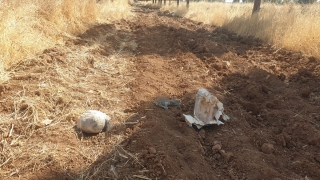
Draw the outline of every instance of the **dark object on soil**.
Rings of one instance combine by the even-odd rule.
[[[171,100],[165,97],[159,97],[155,102],[156,105],[165,109],[168,110],[168,106],[176,106],[180,107],[180,101],[177,99],[175,99]]]

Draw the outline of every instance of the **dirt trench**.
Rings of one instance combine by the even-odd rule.
[[[15,76],[11,81],[0,87],[1,99],[7,98],[24,88],[26,93],[33,93],[30,97],[38,96],[44,108],[53,108],[48,102],[54,102],[55,108],[49,112],[61,111],[57,120],[61,125],[48,128],[34,126],[37,136],[33,135],[25,143],[40,143],[40,138],[45,138],[47,142],[46,146],[60,146],[56,153],[68,148],[72,152],[59,158],[54,154],[49,154],[40,161],[45,165],[37,167],[37,163],[31,164],[36,170],[26,166],[16,173],[2,173],[7,177],[14,179],[143,179],[202,179],[206,180],[223,179],[271,179],[275,180],[308,179],[317,179],[320,175],[320,126],[319,106],[320,102],[319,80],[320,70],[319,59],[283,49],[273,47],[251,37],[242,37],[222,29],[178,17],[172,17],[169,12],[162,12],[138,4],[134,9],[137,17],[109,24],[95,26],[77,38],[66,43],[67,53],[63,46],[49,50],[39,57],[43,62],[31,61],[19,69],[15,69],[16,73],[23,72],[28,75]],[[186,124],[182,114],[192,114],[196,93],[199,88],[206,88],[219,98],[231,120],[223,125],[205,127],[199,130]],[[71,128],[75,123],[80,112],[71,111],[76,106],[98,109],[108,112],[113,111],[112,117],[118,122],[111,131],[101,133],[95,136],[85,136]],[[49,77],[52,84],[63,84],[59,91],[50,94],[48,89],[39,89],[39,77],[33,73],[51,72],[52,63],[60,68],[62,72],[53,70]],[[156,106],[153,101],[162,96],[181,100],[181,107],[171,107],[167,110]],[[14,110],[13,101],[1,101],[1,114],[11,114]],[[75,82],[69,76],[59,80],[71,67],[76,67]],[[19,104],[21,114],[32,107],[25,101]],[[9,171],[20,166],[9,161],[2,169]],[[14,121],[16,135],[29,129],[20,127],[18,122]],[[87,52],[91,55],[83,60],[70,61],[74,58],[83,57]],[[28,162],[28,157],[15,159],[18,163]],[[60,91],[69,92],[70,96],[59,96]],[[66,79],[75,84],[64,85]],[[8,130],[12,123],[4,123]],[[100,154],[94,156],[95,150],[99,150]],[[63,115],[66,111],[71,113]],[[80,159],[79,152],[83,155]]]

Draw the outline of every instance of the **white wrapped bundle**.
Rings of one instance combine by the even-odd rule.
[[[88,110],[80,116],[78,121],[77,124],[77,128],[81,129],[83,132],[88,133],[100,133],[103,129],[109,125],[110,117],[104,113],[96,110]]]
[[[226,121],[230,119],[223,111],[224,111],[223,104],[214,96],[209,93],[206,89],[203,88],[198,90],[196,97],[195,105],[194,110],[194,117],[193,117],[189,115],[184,115],[188,124],[190,125],[194,124],[199,128],[206,125],[217,124],[219,125],[224,123],[219,120],[220,116],[222,116],[222,119]]]

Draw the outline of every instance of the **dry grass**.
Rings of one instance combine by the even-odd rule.
[[[48,169],[62,174],[68,174],[71,179],[90,179],[92,171],[99,169],[100,164],[91,169],[91,165],[104,155],[114,151],[114,147],[118,145],[125,137],[121,134],[116,133],[107,135],[103,133],[92,137],[86,137],[73,128],[80,114],[89,109],[95,109],[105,112],[112,118],[113,126],[121,128],[125,126],[124,122],[129,116],[124,110],[127,104],[129,90],[126,85],[134,80],[130,75],[129,70],[133,70],[130,52],[138,48],[129,31],[120,31],[120,27],[109,25],[102,26],[95,29],[97,24],[109,24],[124,18],[130,18],[132,14],[128,0],[101,1],[91,0],[28,0],[22,1],[14,0],[12,1],[0,1],[0,45],[1,49],[0,58],[0,93],[6,93],[1,100],[0,127],[0,177],[7,179],[32,178],[33,173],[44,179]],[[89,29],[94,30],[88,35],[93,38],[75,37],[82,34]],[[73,42],[79,41],[80,45],[72,43],[67,46],[63,45],[66,41]],[[37,173],[41,170],[44,174]],[[98,34],[100,30],[105,31]],[[107,38],[112,39],[107,42]]]
[[[22,2],[18,0],[6,1],[0,1],[0,12],[1,16],[0,23],[0,47],[1,51],[0,56],[0,69],[1,71],[8,66],[24,59],[32,57],[46,49],[55,45],[63,43],[67,37],[80,34],[93,25],[97,23],[102,23],[117,20],[131,16],[130,7],[128,0],[114,0],[114,2],[103,0],[96,2],[96,0],[44,0],[40,1],[36,0],[26,0]],[[7,80],[6,76],[1,74],[2,81]]]
[[[28,179],[28,175],[51,168],[60,173],[68,173],[71,179],[89,179],[94,168],[89,170],[90,166],[103,155],[110,153],[125,137],[121,134],[106,135],[102,133],[92,137],[81,137],[80,131],[75,131],[74,127],[80,114],[89,109],[95,109],[103,111],[112,117],[113,127],[123,127],[126,119],[130,116],[123,111],[126,107],[130,90],[126,85],[134,80],[130,74],[129,70],[134,70],[133,63],[127,57],[131,57],[130,52],[136,49],[137,45],[134,41],[130,32],[122,32],[117,27],[109,26],[113,28],[99,34],[91,34],[96,40],[75,38],[71,41],[85,42],[83,45],[57,46],[55,48],[46,50],[43,54],[16,64],[9,69],[11,73],[11,80],[2,85],[12,88],[11,94],[6,94],[5,98],[1,99],[1,104],[9,109],[7,114],[1,112],[0,125],[0,177],[15,179],[21,177]],[[100,55],[105,47],[108,47],[108,55]],[[115,37],[113,42],[105,42],[106,37]],[[103,165],[99,164],[96,168]]]
[[[274,45],[290,49],[296,51],[300,51],[306,54],[320,57],[320,18],[320,4],[304,5],[298,5],[290,4],[284,5],[266,4],[262,4],[259,16],[251,17],[251,13],[253,4],[240,4],[218,3],[209,3],[202,2],[198,3],[191,3],[188,11],[185,7],[185,4],[181,4],[178,10],[175,5],[169,6],[164,6],[161,10],[168,10],[174,12],[178,15],[198,21],[222,27],[241,35],[248,36],[254,36]]]

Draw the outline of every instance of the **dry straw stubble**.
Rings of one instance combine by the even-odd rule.
[[[261,9],[259,14],[255,16],[251,16],[253,4],[247,3],[242,4],[236,3],[224,3],[192,2],[188,10],[181,4],[179,8],[173,7],[176,5],[167,6],[163,6],[161,10],[169,10],[175,12],[185,12],[180,15],[190,19],[225,28],[242,36],[252,36],[261,39],[266,42],[281,47],[287,48],[296,51],[300,51],[308,55],[320,57],[320,19],[318,18],[320,15],[320,3],[308,5],[290,4],[278,5],[265,3],[261,5]]]
[[[43,1],[30,0],[23,2],[19,1],[1,2],[0,10],[2,18],[0,23],[1,39],[0,45],[3,51],[0,55],[0,67],[9,71],[1,71],[1,82],[8,80],[10,75],[12,80],[0,86],[8,90],[1,100],[2,105],[6,108],[7,113],[1,111],[0,126],[0,177],[15,179],[20,177],[31,178],[32,174],[42,171],[44,176],[48,166],[58,173],[68,173],[72,179],[87,179],[89,175],[84,171],[103,154],[111,151],[113,145],[122,141],[123,137],[119,135],[105,136],[101,134],[92,138],[83,138],[73,129],[79,115],[89,109],[98,109],[110,115],[115,125],[121,126],[127,115],[124,111],[125,105],[119,105],[126,100],[126,94],[129,90],[125,85],[133,80],[128,74],[128,70],[134,68],[126,55],[122,56],[123,46],[117,46],[113,49],[109,49],[109,55],[102,56],[100,52],[103,46],[113,47],[113,42],[105,42],[105,38],[96,40],[85,39],[91,45],[81,44],[77,45],[72,43],[68,47],[63,46],[66,40],[76,41],[81,38],[75,36],[81,34],[98,23],[109,23],[131,15],[130,7],[127,1],[103,1],[87,0],[83,1],[77,0],[61,0],[55,1],[51,0]],[[135,50],[136,44],[131,40],[129,44],[117,43]],[[105,35],[116,36],[117,28]],[[101,44],[102,40],[106,44]],[[54,46],[55,48],[47,49]]]
[[[40,53],[45,49],[64,42],[68,36],[78,35],[97,23],[102,23],[125,18],[132,15],[130,11],[130,6],[126,0],[118,0],[113,2],[104,0],[98,2],[95,0],[47,0],[40,1],[36,0],[27,0],[23,1],[15,0],[10,1],[0,1],[0,13],[1,17],[0,22],[0,46],[1,50],[0,57],[0,65],[4,68],[17,62],[33,56]]]

